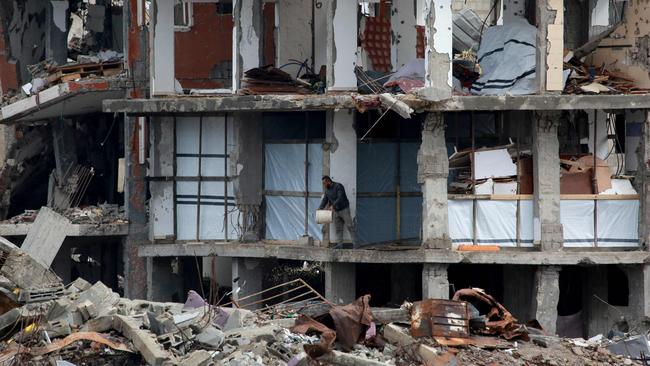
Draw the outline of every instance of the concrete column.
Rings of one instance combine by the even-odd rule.
[[[152,46],[150,50],[151,56],[150,66],[151,74],[151,94],[156,95],[175,94],[175,58],[174,17],[174,6],[175,2],[172,0],[154,0],[152,3],[153,8],[150,14],[153,14],[150,36],[150,43]]]
[[[346,304],[356,300],[356,268],[354,263],[327,262],[325,265],[325,297],[330,301],[336,304]]]
[[[46,57],[54,60],[60,65],[64,65],[67,61],[67,21],[69,12],[68,11],[68,1],[50,1],[50,3],[47,7],[47,13],[46,18],[47,22],[46,35]]]
[[[534,294],[531,312],[539,322],[547,333],[552,334],[556,334],[557,310],[557,306],[559,302],[560,293],[559,286],[559,277],[560,267],[550,266],[539,266],[535,274],[534,285]]]
[[[311,65],[312,51],[312,31],[311,22],[312,2],[300,0],[283,0],[276,2],[276,27],[277,31],[276,48],[276,66],[281,66],[289,62],[290,59],[302,61],[307,61],[307,65]],[[290,65],[282,69],[294,77],[300,68],[298,65]]]
[[[240,81],[243,76],[245,71],[260,66],[263,54],[262,37],[263,33],[262,0],[233,0],[233,55],[232,59],[233,77],[232,85],[234,94],[240,87]]]
[[[645,264],[626,268],[626,273],[628,277],[629,289],[629,308],[633,316],[633,320],[638,320],[650,317],[650,264]]]
[[[333,91],[357,91],[357,81],[354,69],[357,57],[358,37],[357,38],[358,28],[358,2],[345,0],[329,0],[328,5],[328,9],[329,13],[327,27],[328,32],[327,45],[327,82],[328,90]]]
[[[452,71],[451,62],[453,58],[452,39],[452,19],[451,0],[425,0],[424,6],[426,43],[425,50],[425,66],[426,70],[425,87],[418,92],[420,96],[428,100],[437,101],[447,99],[451,97],[452,87]]]
[[[447,271],[448,265],[446,264],[428,263],[424,263],[422,271],[422,299],[449,299],[449,284]]]
[[[557,135],[557,130],[560,122],[561,112],[540,111],[535,113],[535,118],[533,130],[533,167],[534,189],[534,212],[535,240],[541,242],[541,250],[560,250],[563,243],[563,230],[560,220],[560,176],[559,153],[559,143]]]
[[[416,59],[417,54],[416,49],[417,38],[415,1],[411,0],[393,0],[391,7],[391,28],[392,36],[391,59],[393,70],[396,71],[405,64]]]
[[[354,220],[356,213],[357,171],[357,139],[356,132],[354,128],[354,114],[349,110],[333,111],[332,133],[328,140],[330,143],[329,174],[333,180],[343,184],[350,204],[350,211]],[[334,229],[334,225],[330,225],[330,238],[337,238]],[[346,229],[344,231],[344,239],[348,241],[351,239]]]
[[[418,182],[422,185],[423,201],[422,228],[422,242],[425,247],[439,249],[451,249],[451,241],[449,237],[448,218],[447,191],[448,161],[445,140],[445,123],[442,113],[428,113],[422,131],[422,140],[417,159],[418,165]]]
[[[126,176],[124,191],[126,215],[129,221],[129,231],[123,242],[123,252],[125,287],[125,297],[143,299],[147,296],[147,268],[145,258],[139,256],[138,249],[143,243],[148,241],[148,230],[146,206],[147,195],[145,178],[146,172],[145,164],[140,164],[138,140],[140,125],[137,118],[125,116],[124,129]]]
[[[236,167],[237,177],[234,183],[236,200],[242,219],[241,241],[255,242],[263,238],[263,230],[264,226],[262,209],[263,193],[263,163],[264,159],[263,144],[263,123],[262,113],[256,112],[239,112],[234,114],[235,141],[236,147],[235,154],[230,158],[232,165]]]
[[[536,0],[537,45],[536,66],[536,77],[538,84],[538,92],[541,93],[562,91],[564,86],[563,77],[564,21],[564,0]]]
[[[638,224],[640,246],[645,244],[646,250],[650,250],[650,112],[646,110],[641,130],[637,152],[636,187],[640,197],[639,226]]]
[[[257,293],[261,291],[264,272],[263,260],[254,258],[232,258],[232,274],[233,298],[236,302],[247,296]],[[262,299],[261,295],[251,296],[240,301],[240,305],[243,305],[248,309],[255,309],[261,307],[261,303],[254,306],[245,306]]]

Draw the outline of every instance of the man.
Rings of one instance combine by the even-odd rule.
[[[330,242],[335,243],[343,243],[344,225],[350,235],[354,248],[356,248],[355,231],[354,224],[350,214],[349,203],[343,185],[334,181],[328,176],[323,176],[322,180],[324,191],[324,195],[320,204],[319,209],[327,209],[332,211],[332,217],[335,227],[336,237]]]

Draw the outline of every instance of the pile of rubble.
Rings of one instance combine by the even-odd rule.
[[[370,307],[370,295],[366,295],[347,305],[332,304],[299,279],[220,305],[212,305],[194,291],[190,291],[185,303],[164,303],[122,298],[99,281],[93,285],[80,278],[66,286],[48,269],[19,248],[0,238],[0,355],[0,364],[69,365],[274,365],[302,366],[317,364],[381,366],[394,365],[636,365],[650,352],[647,339],[643,335],[612,342],[600,336],[589,339],[563,339],[547,335],[536,322],[521,324],[497,301],[480,289],[460,289],[451,300],[426,299],[394,309]],[[281,286],[294,284],[290,290],[281,292]],[[296,290],[307,291],[295,297]]]
[[[69,220],[73,224],[90,224],[94,225],[105,224],[111,224],[115,225],[128,223],[123,207],[113,204],[102,204],[95,206],[73,207],[62,211],[61,214]],[[4,221],[4,223],[15,224],[32,223],[36,220],[39,210],[26,210],[26,211],[9,219]]]

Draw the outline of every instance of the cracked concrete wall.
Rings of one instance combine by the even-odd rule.
[[[252,68],[259,67],[262,59],[263,49],[261,42],[263,30],[262,0],[235,0],[233,3],[233,17],[234,21],[233,32],[233,75],[232,86],[235,92],[240,86],[240,81],[243,76],[244,71]]]
[[[560,295],[559,282],[560,267],[550,266],[539,266],[535,274],[534,285],[534,294],[531,312],[548,334],[556,334],[557,312],[557,307]]]
[[[560,91],[564,89],[563,75],[564,39],[564,0],[537,0],[536,24],[538,29],[536,38],[537,48],[536,60],[537,62],[536,77],[540,93]]]
[[[448,219],[447,194],[448,160],[445,139],[445,121],[442,113],[427,113],[422,132],[422,142],[417,156],[418,172],[418,181],[421,185],[423,197],[422,218],[422,242],[427,248],[451,249],[451,241],[449,237]]]
[[[19,84],[23,84],[31,81],[31,76],[27,69],[28,65],[35,64],[44,59],[45,53],[47,21],[47,8],[38,0],[15,0],[3,2],[5,8],[12,6],[10,11],[4,10],[10,18],[4,20],[9,23],[7,29],[9,30],[8,34],[11,57],[16,61],[20,78],[19,79]]]
[[[415,59],[417,55],[416,44],[417,44],[416,13],[415,2],[412,0],[393,0],[391,7],[391,38],[392,42],[391,57],[391,62],[394,72],[404,65]]]
[[[156,95],[175,94],[175,61],[174,56],[175,52],[174,29],[174,2],[167,0],[157,0],[153,2],[153,9],[151,19],[151,41],[152,46],[150,51],[151,75],[151,94]]]
[[[329,0],[328,4],[328,22],[327,27],[328,31],[327,46],[327,85],[329,90],[334,91],[345,91],[352,90],[356,91],[357,87],[357,82],[354,70],[357,58],[357,53],[358,39],[357,35],[358,29],[358,2],[350,1]]]
[[[312,2],[300,0],[281,0],[276,3],[276,18],[278,22],[276,25],[277,32],[276,47],[276,66],[287,64],[291,58],[302,62],[306,60],[310,66],[312,61],[312,31],[311,24]],[[291,65],[282,69],[294,76],[301,67],[297,65]]]
[[[452,38],[452,17],[451,0],[426,0],[424,5],[425,19],[425,36],[426,40],[425,53],[425,66],[426,70],[425,87],[419,90],[417,94],[427,100],[438,101],[450,98],[452,90],[452,75],[451,60],[453,59]]]
[[[233,154],[230,158],[230,164],[234,166],[234,173],[237,177],[234,183],[236,202],[237,206],[241,213],[242,221],[242,241],[257,241],[263,237],[262,231],[264,222],[262,209],[263,191],[263,163],[264,159],[263,146],[263,138],[262,113],[256,112],[242,112],[234,114],[234,120],[235,132],[234,136],[236,147]]]
[[[586,60],[594,65],[606,64],[609,71],[622,72],[633,79],[638,88],[650,88],[650,49],[648,40],[650,35],[650,3],[646,1],[629,1],[626,6],[624,22],[611,34],[602,41],[598,49]]]
[[[563,239],[563,229],[560,220],[560,173],[558,127],[562,112],[554,111],[540,111],[534,113],[533,144],[533,164],[534,194],[534,221],[535,241],[540,241],[542,250],[558,250],[562,247]]]
[[[635,182],[636,188],[640,195],[639,220],[639,235],[640,245],[645,245],[646,250],[650,250],[650,227],[647,225],[650,220],[650,112],[645,111],[642,126],[640,141],[637,150],[638,163]]]

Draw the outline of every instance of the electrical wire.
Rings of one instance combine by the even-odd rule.
[[[495,0],[490,10],[486,16],[483,22],[479,31],[479,40],[477,48],[477,54],[480,49],[480,48],[482,41],[483,34],[483,30],[488,19],[492,13],[496,8],[496,5],[500,2],[497,0]]]

